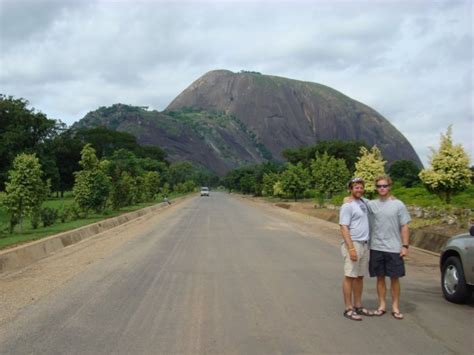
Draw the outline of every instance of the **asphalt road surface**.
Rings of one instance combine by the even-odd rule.
[[[267,207],[223,193],[211,192],[211,197],[194,197],[182,203],[172,211],[122,228],[120,233],[129,239],[111,251],[92,261],[68,280],[51,288],[46,295],[22,307],[9,322],[0,323],[0,354],[332,354],[428,354],[473,353],[474,308],[472,304],[455,306],[442,298],[437,279],[436,258],[432,257],[428,272],[418,272],[414,265],[412,274],[403,279],[401,309],[406,317],[401,321],[395,320],[389,313],[381,317],[364,318],[362,322],[351,321],[343,317],[342,284],[342,262],[337,243],[337,226],[332,227],[326,222],[316,222],[312,231],[274,207]],[[365,307],[376,307],[374,279],[367,279],[364,293]],[[11,278],[22,279],[23,284],[33,277],[26,271],[2,276],[5,286]],[[83,252],[94,249],[96,241],[86,247],[80,245],[67,248],[72,259],[76,247]]]

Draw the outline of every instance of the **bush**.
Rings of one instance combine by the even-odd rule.
[[[32,212],[30,217],[31,225],[33,229],[37,229],[39,227],[39,223],[41,215],[41,210],[35,208]]]
[[[69,210],[69,214],[71,218],[71,220],[77,220],[81,218],[81,210],[79,206],[75,203],[68,208]]]
[[[65,223],[70,216],[71,212],[70,208],[69,207],[65,207],[60,210],[59,210],[58,214],[59,220],[60,218],[61,223]]]
[[[332,205],[342,205],[345,197],[349,195],[348,194],[347,192],[340,192],[332,197],[330,201]]]
[[[48,207],[46,207],[41,209],[41,219],[43,223],[44,228],[45,227],[53,225],[56,221],[58,215],[58,211],[56,209]]]
[[[190,180],[188,180],[183,183],[179,183],[174,186],[174,191],[178,193],[184,193],[191,192],[195,189],[195,185],[194,181]]]

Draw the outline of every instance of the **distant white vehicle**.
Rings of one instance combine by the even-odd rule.
[[[205,196],[209,197],[210,196],[209,192],[209,188],[207,187],[201,187],[200,196],[203,197],[201,196]]]

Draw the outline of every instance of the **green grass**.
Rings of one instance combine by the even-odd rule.
[[[398,186],[394,186],[391,193],[397,198],[404,202],[407,205],[412,205],[422,207],[453,208],[463,208],[474,209],[474,186],[471,185],[468,189],[454,196],[450,205],[447,204],[436,195],[429,192],[423,187],[419,186],[408,188]],[[342,204],[343,198],[347,196],[347,192],[342,192],[335,195],[329,202],[336,205]]]
[[[392,191],[392,194],[402,201],[407,205],[414,205],[422,207],[434,207],[447,208],[451,207],[456,208],[465,208],[474,209],[474,187],[472,184],[468,189],[454,196],[452,199],[451,205],[448,205],[436,195],[429,192],[423,187],[416,187],[408,188],[395,186]]]
[[[119,210],[106,209],[102,214],[93,213],[89,213],[88,217],[79,219],[73,221],[69,220],[62,224],[58,218],[54,225],[47,227],[43,227],[40,221],[40,227],[33,229],[29,219],[26,219],[23,224],[23,234],[19,234],[19,225],[16,226],[14,233],[8,234],[8,223],[9,219],[8,215],[4,209],[0,207],[0,249],[1,249],[36,240],[49,236],[74,229],[125,213],[133,211],[153,205],[162,202],[161,197],[154,202],[142,203],[132,206],[125,207]],[[69,193],[63,198],[52,198],[46,201],[43,205],[45,207],[51,207],[59,210],[73,203],[73,196]],[[172,193],[167,197],[171,200],[186,194]]]

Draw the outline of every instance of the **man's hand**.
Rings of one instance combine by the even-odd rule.
[[[407,224],[401,226],[401,231],[402,248],[400,252],[400,256],[403,257],[407,256],[408,254],[408,248],[402,246],[404,245],[408,246],[409,244],[409,228]]]
[[[352,196],[346,196],[343,201],[343,203],[350,203],[355,200],[354,199]]]
[[[349,252],[350,257],[351,261],[355,261],[354,262],[358,260],[358,257],[355,249],[350,249]]]

